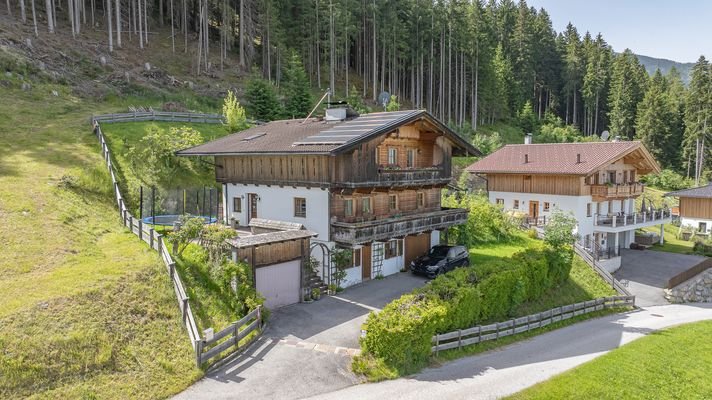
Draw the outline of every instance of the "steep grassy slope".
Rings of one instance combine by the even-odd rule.
[[[98,143],[89,128],[88,117],[91,113],[116,108],[116,104],[96,104],[73,97],[65,87],[33,82],[32,90],[23,92],[18,75],[4,76],[0,108],[0,240],[3,246],[0,256],[0,388],[1,398],[161,398],[181,390],[200,376],[202,372],[194,367],[191,347],[183,330],[171,286],[157,255],[120,226],[110,192],[110,182],[102,164]],[[58,96],[51,95],[52,90],[58,91]]]

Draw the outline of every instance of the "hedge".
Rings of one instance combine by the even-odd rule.
[[[538,298],[551,288],[567,280],[573,260],[573,251],[568,249],[536,248],[520,252],[505,260],[493,260],[473,267],[461,268],[438,277],[424,286],[404,295],[385,306],[382,311],[370,314],[363,327],[368,332],[360,341],[363,353],[374,357],[402,375],[416,371],[426,364],[431,354],[431,339],[433,335],[470,327],[490,321],[497,321],[510,317],[522,303]]]

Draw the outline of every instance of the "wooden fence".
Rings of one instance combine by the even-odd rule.
[[[144,121],[160,121],[177,122],[200,123],[206,123],[219,124],[224,122],[223,116],[219,114],[180,112],[148,111],[136,112],[105,114],[104,115],[92,116],[92,121],[108,123]]]
[[[712,268],[712,258],[707,258],[696,265],[674,276],[669,279],[666,288],[671,289],[696,276],[710,268]]]
[[[235,322],[229,327],[214,335],[212,339],[208,340],[201,338],[184,285],[175,269],[175,263],[166,246],[164,236],[156,232],[151,225],[144,224],[140,218],[135,218],[130,212],[120,191],[110,151],[99,124],[100,118],[107,116],[92,116],[94,131],[100,142],[103,157],[111,178],[117,205],[123,225],[145,242],[153,249],[158,251],[166,267],[171,280],[181,313],[183,322],[195,352],[195,359],[198,366],[210,360],[231,347],[236,346],[239,351],[239,341],[257,328],[261,334],[261,311],[259,307],[240,320]],[[241,330],[240,329],[246,322],[255,318],[256,315],[257,319]],[[224,338],[228,338],[216,346],[215,343]]]
[[[492,324],[473,327],[436,335],[432,337],[432,343],[431,352],[437,355],[439,351],[453,349],[501,338],[543,327],[557,322],[604,309],[616,307],[633,306],[635,302],[635,296],[613,296],[587,301],[554,308],[543,312]]]

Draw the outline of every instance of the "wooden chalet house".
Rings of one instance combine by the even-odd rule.
[[[353,265],[341,286],[348,286],[380,275],[384,276],[396,273],[440,241],[440,231],[466,220],[467,211],[463,209],[449,209],[441,207],[441,189],[451,181],[451,156],[479,154],[476,149],[427,112],[420,110],[372,113],[359,116],[346,108],[330,108],[323,119],[273,121],[178,153],[183,156],[214,156],[216,178],[223,186],[225,223],[247,227],[251,219],[258,218],[299,223],[319,235],[311,242],[320,241],[332,249],[336,246],[353,249]]]
[[[557,209],[572,213],[578,221],[577,231],[581,240],[580,245],[602,262],[607,269],[614,270],[620,266],[619,249],[634,242],[636,229],[654,225],[662,225],[671,221],[670,210],[649,208],[636,210],[635,200],[644,193],[644,185],[638,182],[641,175],[659,172],[659,166],[644,146],[638,141],[620,141],[579,143],[533,144],[529,135],[523,145],[508,145],[467,167],[468,172],[485,178],[489,199],[493,203],[500,204],[506,210],[517,211],[526,215],[531,225],[543,226],[553,211]]]
[[[679,209],[680,225],[684,227],[690,227],[702,235],[708,235],[712,229],[712,183],[704,186],[681,190],[666,193],[665,196],[674,197],[678,197],[679,201]]]

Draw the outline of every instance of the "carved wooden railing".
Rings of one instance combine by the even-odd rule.
[[[354,223],[335,221],[331,223],[331,232],[332,240],[342,243],[356,244],[374,241],[380,241],[433,230],[438,230],[466,222],[468,211],[464,209],[445,209],[435,211],[394,217]]]

